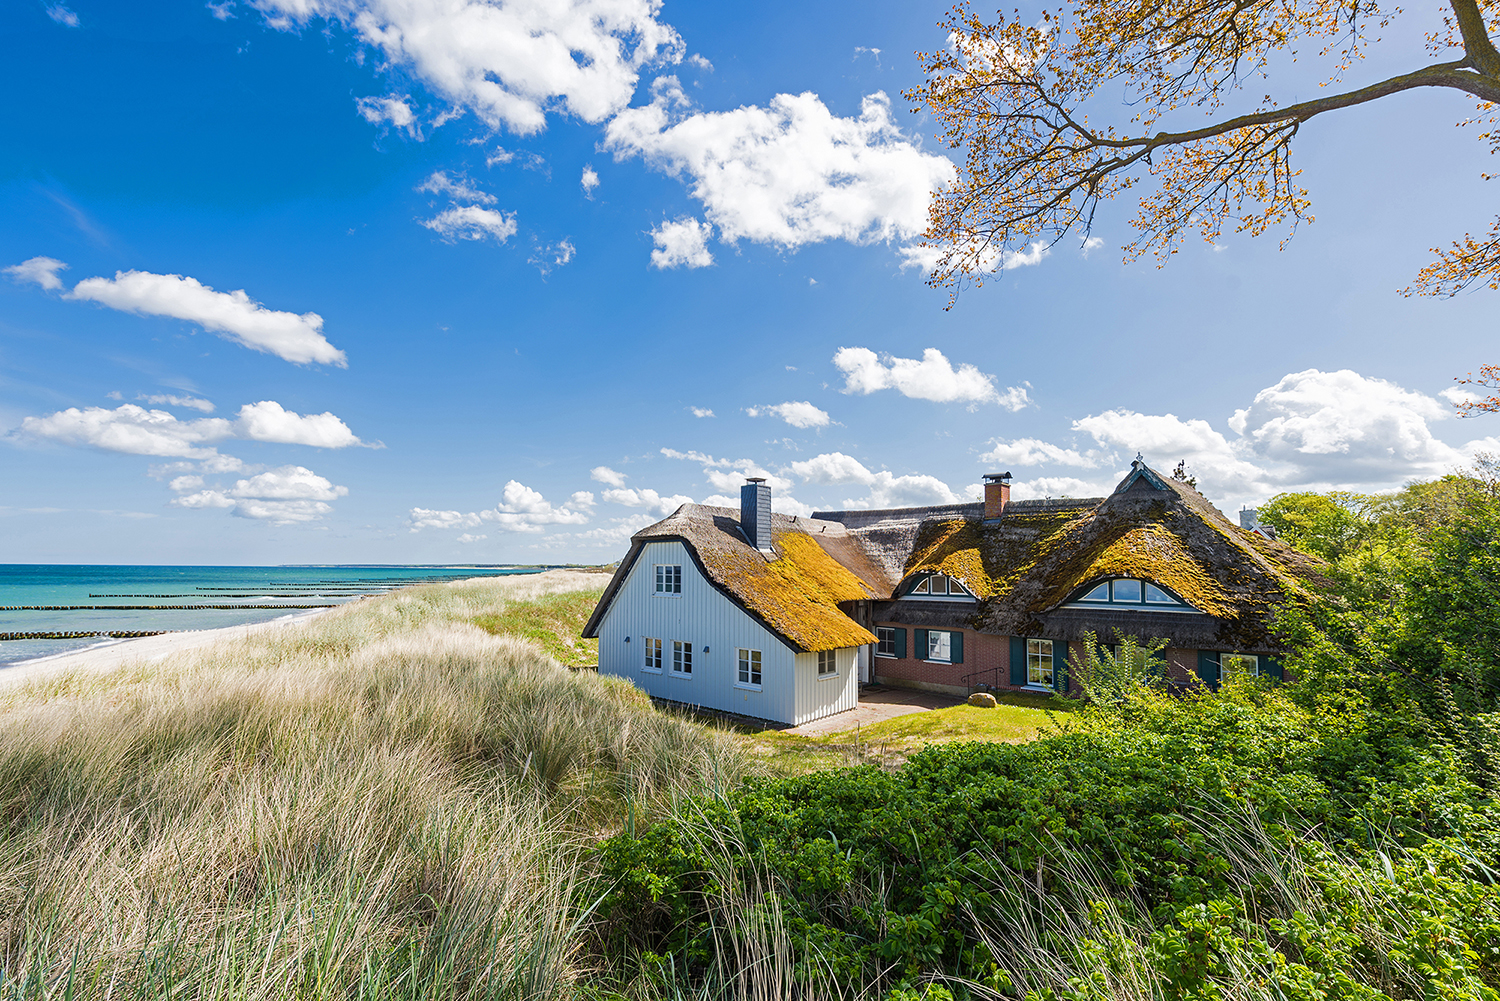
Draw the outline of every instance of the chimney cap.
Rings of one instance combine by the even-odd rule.
[[[1011,473],[1008,471],[1004,473],[998,473],[984,474],[983,479],[987,482],[997,482],[1008,483],[1012,477]]]
[[[762,483],[766,481],[766,477],[747,477],[747,483],[757,484]]]

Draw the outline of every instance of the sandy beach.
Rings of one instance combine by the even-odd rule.
[[[14,684],[60,670],[89,670],[103,672],[116,669],[126,663],[159,661],[174,653],[227,641],[241,639],[271,630],[299,628],[318,616],[334,610],[330,608],[309,611],[264,622],[210,629],[181,631],[117,641],[90,648],[19,663],[0,669],[0,686]]]
[[[300,628],[320,616],[338,609],[322,608],[298,613],[265,622],[201,630],[190,630],[124,640],[0,668],[0,687],[30,680],[49,673],[65,670],[86,670],[104,672],[116,669],[127,663],[160,661],[173,654],[222,642],[243,639],[270,631]],[[502,577],[465,578],[440,585],[453,587],[484,583],[505,591],[515,598],[525,598],[543,594],[602,587],[609,575],[591,571],[550,570],[541,573]],[[403,588],[388,593],[394,594],[407,589]]]

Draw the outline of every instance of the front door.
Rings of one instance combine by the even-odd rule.
[[[858,677],[861,684],[866,684],[870,682],[871,649],[870,645],[861,645],[857,650]]]

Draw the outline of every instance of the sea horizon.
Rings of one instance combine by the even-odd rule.
[[[541,572],[565,565],[465,563],[172,564],[0,563],[0,668],[119,642],[136,635],[219,628],[270,621],[417,584]]]

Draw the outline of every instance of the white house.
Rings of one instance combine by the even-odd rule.
[[[891,583],[862,557],[842,525],[770,514],[770,488],[758,479],[742,488],[742,510],[683,504],[672,516],[638,533],[582,635],[599,639],[599,672],[625,678],[652,696],[686,704],[796,724],[855,707],[858,697],[859,661],[876,636],[840,609],[839,602],[868,601]]]
[[[855,707],[865,680],[963,695],[976,688],[1068,693],[1079,688],[1070,673],[1089,637],[1106,647],[1126,635],[1162,641],[1167,679],[1176,686],[1217,685],[1224,673],[1283,674],[1273,615],[1284,600],[1323,585],[1321,561],[1229,521],[1188,483],[1161,477],[1139,459],[1109,497],[1010,501],[1009,473],[985,476],[984,502],[898,509],[819,512],[810,518],[771,514],[769,486],[755,479],[742,488],[741,510],[689,504],[637,534],[582,634],[598,638],[600,672],[621,677],[661,699],[796,724]]]

